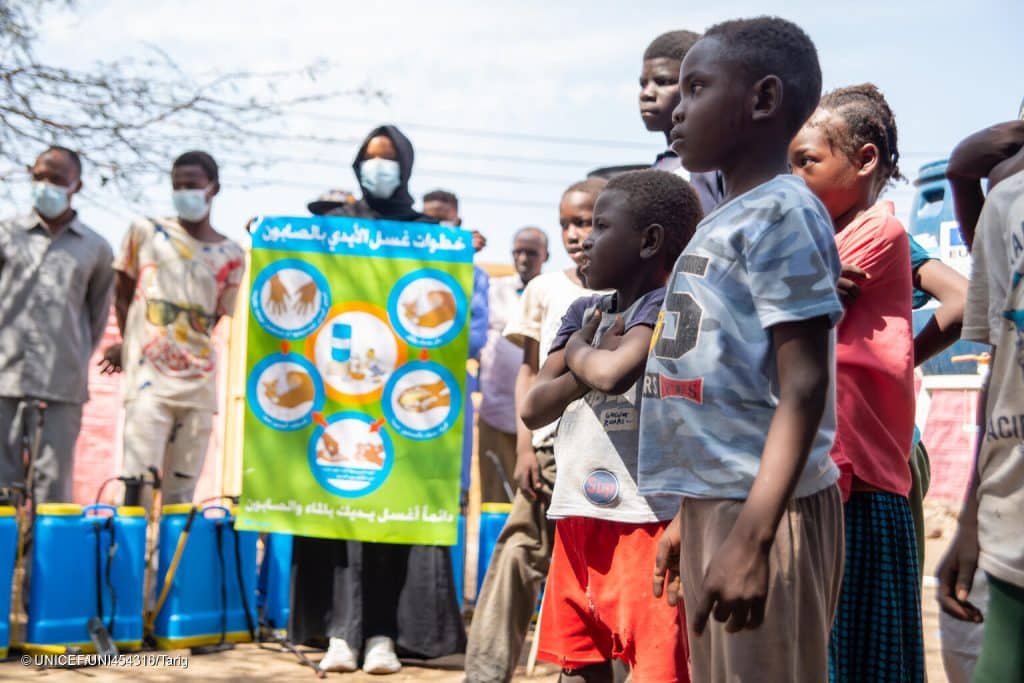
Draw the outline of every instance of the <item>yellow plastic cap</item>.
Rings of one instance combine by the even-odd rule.
[[[82,511],[82,506],[78,504],[68,503],[42,503],[37,506],[36,511],[36,515],[64,516],[81,515]]]

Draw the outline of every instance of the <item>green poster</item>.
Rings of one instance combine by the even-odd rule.
[[[456,542],[473,249],[470,233],[431,225],[332,217],[264,218],[254,227],[246,367],[247,371],[242,497],[238,518],[238,528],[318,537],[396,543],[450,545]]]

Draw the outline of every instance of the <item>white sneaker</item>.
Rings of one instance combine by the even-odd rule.
[[[395,653],[394,644],[391,638],[384,636],[375,636],[368,639],[366,646],[366,651],[362,671],[371,674],[391,674],[399,672],[402,666]]]
[[[353,651],[344,639],[338,638],[330,638],[329,643],[329,647],[325,655],[318,664],[318,669],[323,672],[353,672],[358,669],[357,660],[357,653]]]

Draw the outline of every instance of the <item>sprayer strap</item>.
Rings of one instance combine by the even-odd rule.
[[[111,610],[110,619],[108,625],[108,631],[113,639],[116,609],[116,595],[115,588],[113,584],[112,575],[113,562],[117,549],[115,534],[114,518],[112,516],[107,519],[106,525],[110,533],[110,545],[108,551],[107,562],[105,576],[105,581],[110,592],[110,600]]]
[[[95,542],[95,568],[96,572],[95,583],[96,605],[96,615],[102,622],[103,616],[102,589],[102,580],[103,574],[102,569],[101,534],[101,522],[94,520],[93,527]]]
[[[237,579],[243,608],[250,637],[256,643],[256,628],[250,611],[247,592],[244,581],[244,573],[242,567],[240,544],[240,536],[236,527],[232,524],[231,529],[233,534],[235,562]]]
[[[227,602],[226,569],[223,550],[223,525],[222,520],[218,519],[215,523],[217,555],[220,573],[221,616],[221,631],[219,645],[223,644],[226,640],[227,628],[227,618],[228,606]]]

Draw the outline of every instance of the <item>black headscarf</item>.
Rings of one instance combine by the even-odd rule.
[[[377,218],[400,221],[437,222],[412,209],[414,201],[408,189],[408,184],[412,169],[414,157],[413,147],[410,141],[395,125],[383,125],[372,130],[366,137],[358,152],[353,164],[354,171],[363,193],[363,200],[370,208]],[[382,199],[373,196],[363,187],[360,175],[360,166],[365,157],[367,145],[371,139],[380,135],[384,135],[391,139],[397,152],[400,169],[400,185],[390,197]]]

